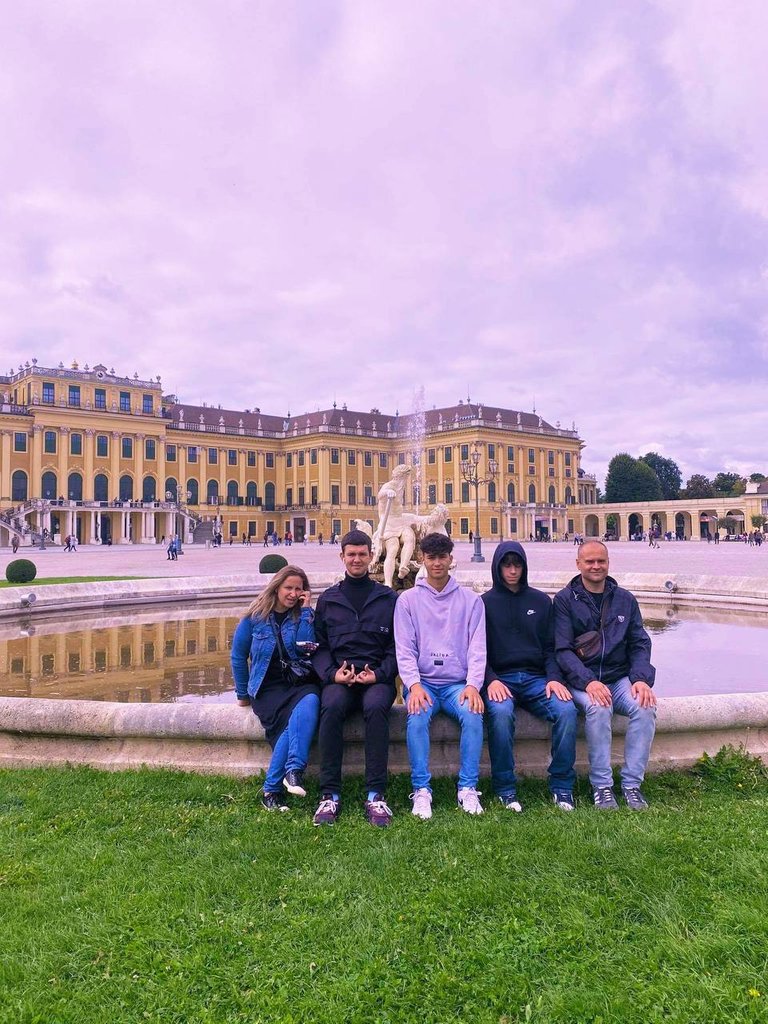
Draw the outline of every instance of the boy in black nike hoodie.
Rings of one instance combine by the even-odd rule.
[[[513,747],[516,705],[552,724],[551,762],[549,768],[549,786],[556,806],[567,811],[574,810],[575,758],[577,715],[570,691],[563,683],[554,650],[553,607],[548,595],[528,585],[527,557],[521,544],[512,541],[502,543],[496,548],[492,563],[492,588],[482,596],[486,615],[487,661],[485,689],[488,742],[494,791],[506,808],[519,812],[523,809],[516,797],[516,779]]]

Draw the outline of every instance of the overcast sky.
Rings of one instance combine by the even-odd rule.
[[[768,4],[763,0],[516,0],[337,0],[184,0],[29,0],[3,4],[0,18],[0,373],[36,356],[42,365],[103,362],[124,374],[156,377],[183,401],[292,414],[345,402],[352,408],[411,411],[419,384],[430,407],[464,399],[528,411],[579,429],[587,444],[583,465],[601,478],[613,453],[654,450],[678,460],[684,473],[768,470],[766,402],[768,245]]]

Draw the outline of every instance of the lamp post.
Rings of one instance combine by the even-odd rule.
[[[479,512],[479,489],[481,485],[486,485],[495,480],[498,472],[498,462],[490,458],[487,463],[487,475],[480,476],[479,464],[481,459],[480,444],[474,441],[468,459],[461,459],[460,466],[462,477],[469,485],[475,489],[475,529],[473,541],[474,551],[470,561],[475,562],[484,562],[481,547]]]

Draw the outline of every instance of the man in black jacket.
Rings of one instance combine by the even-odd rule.
[[[547,594],[528,585],[528,568],[525,550],[518,542],[500,543],[494,553],[491,570],[493,585],[482,597],[485,607],[487,649],[486,685],[484,691],[493,789],[506,809],[519,812],[523,809],[517,798],[514,755],[515,709],[517,705],[552,724],[551,762],[549,768],[549,785],[555,806],[566,811],[574,810],[574,797],[577,714],[570,691],[564,684],[554,653],[553,615],[552,602]]]
[[[612,716],[616,712],[629,718],[626,734],[624,763],[621,772],[622,791],[627,804],[632,810],[646,810],[648,805],[641,790],[655,732],[656,698],[652,688],[656,672],[650,662],[651,640],[644,628],[636,598],[608,575],[609,561],[607,547],[600,541],[588,540],[580,547],[576,562],[579,573],[555,598],[555,642],[557,658],[578,709],[584,716],[589,758],[589,774],[596,809],[616,810],[611,762]]]
[[[365,808],[368,821],[377,827],[387,827],[393,815],[386,802],[386,793],[390,711],[396,695],[395,682],[397,671],[393,624],[396,596],[393,590],[375,582],[369,575],[372,549],[370,536],[359,530],[352,530],[342,537],[340,556],[346,570],[344,579],[324,592],[318,601],[314,623],[318,647],[311,659],[322,684],[319,736],[321,800],[313,819],[315,825],[334,824],[339,814],[340,804],[344,721],[353,710],[362,710],[365,732],[365,754],[367,797]]]

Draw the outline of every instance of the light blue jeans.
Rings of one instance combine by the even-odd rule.
[[[430,743],[430,725],[433,715],[441,711],[460,724],[459,758],[460,762],[458,785],[460,789],[465,787],[476,788],[478,781],[483,739],[483,715],[471,712],[467,702],[459,704],[459,695],[466,686],[465,682],[436,686],[421,680],[421,684],[432,699],[433,705],[418,713],[408,713],[406,731],[407,746],[411,768],[412,785],[414,790],[425,788],[431,791],[429,765]],[[407,702],[408,692],[406,688],[405,697]]]
[[[656,728],[656,707],[644,708],[632,697],[629,677],[623,677],[614,683],[606,684],[611,692],[613,703],[612,707],[605,707],[592,703],[586,691],[570,689],[578,711],[585,716],[585,731],[588,749],[590,783],[595,788],[612,787],[613,775],[611,764],[612,720],[614,712],[626,716],[629,720],[625,738],[624,761],[621,771],[621,784],[623,789],[639,787],[643,781]]]
[[[304,696],[293,708],[286,728],[275,743],[263,787],[265,792],[282,792],[282,780],[287,771],[304,769],[307,763],[310,747],[316,731],[319,715],[320,699],[318,695],[312,693]]]

